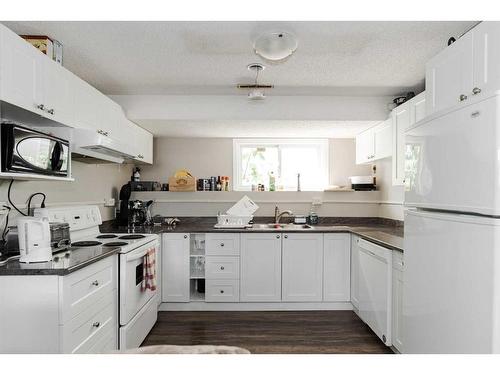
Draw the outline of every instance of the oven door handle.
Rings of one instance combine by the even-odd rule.
[[[149,250],[149,249],[154,248],[156,253],[158,248],[158,244],[156,241],[146,245],[142,249],[140,248],[128,254],[126,254],[126,262],[131,262],[144,257]]]
[[[131,262],[144,257],[146,255],[147,251],[144,251],[144,252],[138,255],[135,255],[131,257],[127,257],[127,262]]]

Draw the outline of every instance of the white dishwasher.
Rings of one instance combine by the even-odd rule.
[[[392,345],[391,329],[392,323],[392,251],[362,239],[358,239],[359,259],[359,316],[377,335],[387,346]]]

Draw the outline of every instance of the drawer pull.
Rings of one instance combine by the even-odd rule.
[[[284,235],[284,238],[287,239],[288,237],[288,235]]]
[[[220,290],[220,293],[223,294],[224,294],[224,290]]]
[[[224,243],[221,243],[220,246],[223,247],[224,247]]]
[[[467,100],[468,96],[467,98],[467,95],[461,94],[459,97],[459,101],[463,101]]]
[[[220,270],[224,270],[225,269],[223,265],[222,267],[221,265]]]
[[[481,93],[481,89],[477,87],[474,87],[472,91],[473,95],[477,95],[477,94]]]
[[[98,328],[100,326],[100,322],[94,322],[92,325],[92,327]]]
[[[100,285],[99,284],[98,280],[94,280],[96,281],[93,281],[91,285],[96,286]]]
[[[184,238],[187,239],[187,235],[184,235]]]

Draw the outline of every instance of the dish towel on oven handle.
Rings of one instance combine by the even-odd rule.
[[[143,292],[150,288],[151,292],[156,290],[156,266],[155,251],[155,247],[149,249],[144,256],[143,279],[141,285],[141,291]]]

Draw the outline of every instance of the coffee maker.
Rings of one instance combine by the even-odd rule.
[[[119,201],[120,208],[119,213],[117,217],[118,224],[121,226],[127,226],[129,222],[129,205],[131,193],[131,188],[130,183],[126,183],[128,184],[123,185],[120,190],[119,197],[120,203]]]
[[[146,225],[152,225],[152,218],[149,209],[153,202],[152,200],[146,202],[139,200],[129,201],[128,214],[128,226],[130,227]]]

